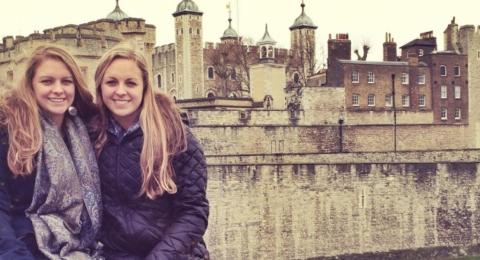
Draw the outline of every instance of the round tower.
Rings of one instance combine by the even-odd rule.
[[[177,10],[172,14],[175,19],[176,69],[176,75],[171,75],[173,81],[175,82],[177,99],[184,99],[199,98],[203,96],[204,90],[203,56],[202,17],[203,14],[193,0],[182,0],[177,6]]]
[[[302,10],[300,16],[296,18],[293,25],[289,28],[291,32],[291,48],[294,54],[299,56],[303,61],[303,65],[306,75],[310,75],[314,72],[315,60],[315,50],[316,46],[315,37],[315,32],[317,28],[318,28],[306,14],[304,1],[302,0],[301,7]]]

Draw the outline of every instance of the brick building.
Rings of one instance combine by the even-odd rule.
[[[468,83],[467,56],[454,51],[437,51],[436,39],[432,32],[420,33],[420,38],[411,41],[401,47],[401,56],[397,57],[396,44],[390,34],[386,34],[384,49],[384,60],[376,62],[359,60],[351,60],[351,43],[347,34],[337,34],[335,39],[328,39],[328,60],[327,85],[333,87],[345,87],[345,105],[347,110],[354,111],[389,111],[432,112],[433,116],[432,122],[440,124],[468,124]]]

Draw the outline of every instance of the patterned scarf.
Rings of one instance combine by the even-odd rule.
[[[101,247],[96,241],[97,235],[100,228],[102,209],[99,177],[95,154],[86,128],[81,119],[77,117],[66,116],[64,120],[64,138],[51,122],[41,116],[41,122],[43,133],[43,145],[37,155],[35,187],[32,202],[26,213],[32,222],[37,243],[41,252],[50,259],[96,259]]]

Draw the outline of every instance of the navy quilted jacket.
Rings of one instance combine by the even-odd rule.
[[[141,181],[140,155],[143,143],[143,133],[140,128],[119,139],[109,132],[108,140],[99,158],[99,165],[104,206],[102,241],[105,245],[106,259],[205,259],[209,257],[203,238],[208,222],[209,207],[206,195],[207,172],[205,160],[202,149],[195,137],[188,131],[187,137],[188,143],[187,151],[177,155],[173,159],[173,165],[175,172],[175,180],[178,190],[176,194],[165,194],[153,201],[144,196],[138,197]]]

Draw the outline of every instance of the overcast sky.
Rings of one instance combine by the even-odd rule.
[[[458,0],[450,2],[435,0],[404,0],[400,1],[388,0],[305,0],[307,14],[317,26],[317,49],[326,49],[328,34],[349,33],[352,44],[352,49],[360,47],[364,41],[372,46],[368,60],[381,60],[385,32],[391,33],[399,47],[418,36],[422,32],[433,30],[440,49],[443,49],[443,32],[452,17],[456,15],[456,22],[461,26],[467,24],[480,25],[480,17],[477,0]],[[228,24],[228,12],[226,6],[231,1],[233,26],[242,35],[257,41],[263,36],[265,23],[268,23],[270,34],[278,43],[280,47],[290,47],[290,33],[289,28],[301,13],[300,0],[194,0],[203,13],[204,41],[218,42]],[[12,0],[2,4],[0,18],[0,37],[11,35],[29,35],[35,30],[43,31],[45,29],[68,24],[79,24],[106,17],[115,7],[115,0]],[[120,0],[120,8],[130,16],[142,18],[157,27],[157,46],[174,42],[174,27],[172,14],[180,0]]]

